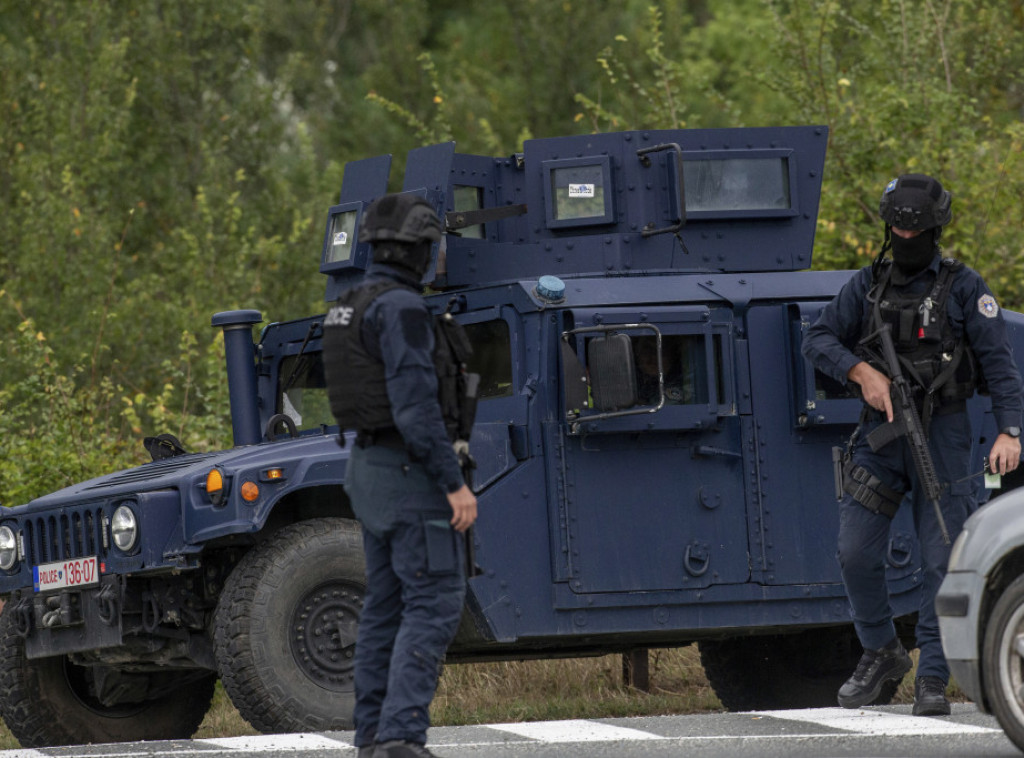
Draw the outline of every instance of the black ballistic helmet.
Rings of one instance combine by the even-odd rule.
[[[359,242],[373,242],[373,261],[407,268],[419,279],[429,267],[431,244],[441,239],[441,227],[439,217],[430,204],[421,197],[407,194],[389,194],[375,200],[366,209],[359,232]]]
[[[905,174],[889,182],[882,195],[879,208],[880,215],[887,226],[910,231],[916,231],[945,226],[951,221],[951,194],[943,188],[939,181],[927,175],[919,174]]]
[[[433,242],[440,240],[441,228],[439,217],[429,203],[420,196],[406,194],[387,194],[370,203],[364,215],[359,233],[358,242],[395,242],[413,244],[426,241]]]

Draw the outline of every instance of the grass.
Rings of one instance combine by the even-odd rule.
[[[704,676],[695,645],[683,648],[650,651],[650,692],[643,692],[622,685],[622,656],[614,655],[592,658],[447,665],[431,710],[433,722],[441,726],[478,723],[674,714],[721,710],[721,705]]]
[[[663,715],[721,711],[722,707],[704,676],[696,646],[650,651],[650,692],[642,692],[623,685],[621,656],[614,655],[592,658],[446,665],[431,711],[432,722],[439,726],[582,718],[596,718]],[[252,735],[259,734],[238,713],[218,682],[211,709],[194,736],[200,738]],[[913,673],[902,682],[893,703],[913,703]],[[5,727],[0,723],[0,750],[15,749],[20,745]],[[962,701],[966,698],[955,684],[948,694],[952,700]],[[916,663],[917,651],[911,654]]]

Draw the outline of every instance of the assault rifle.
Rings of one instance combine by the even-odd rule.
[[[902,370],[893,342],[890,325],[885,323],[875,332],[862,340],[862,344],[872,342],[876,337],[880,340],[883,358],[891,380],[890,391],[893,407],[893,421],[873,431],[866,439],[875,453],[898,436],[904,436],[910,449],[920,483],[928,499],[932,503],[945,545],[950,545],[950,537],[941,510],[939,500],[942,490],[928,446],[928,441],[914,399],[912,389]]]

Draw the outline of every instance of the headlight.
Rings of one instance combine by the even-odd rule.
[[[121,505],[115,511],[111,520],[110,528],[112,537],[115,544],[121,551],[128,552],[135,546],[138,536],[138,528],[136,516],[128,505]]]
[[[7,570],[11,569],[17,561],[17,540],[14,532],[9,526],[0,526],[0,569]]]
[[[969,532],[963,529],[953,544],[948,562],[947,572],[955,571],[965,545],[969,537]]]

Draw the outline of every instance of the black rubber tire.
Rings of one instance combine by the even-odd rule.
[[[365,572],[360,527],[354,522],[336,518],[323,518],[292,524],[252,549],[236,566],[225,585],[215,615],[215,655],[222,682],[235,707],[254,728],[265,733],[351,729],[354,704],[353,665],[357,623],[365,591]]]
[[[1024,751],[1024,658],[1024,576],[1020,576],[1005,589],[992,609],[985,630],[982,652],[982,681],[989,707],[1008,737],[1018,748]]]
[[[86,687],[93,667],[73,665],[64,655],[38,659],[26,659],[23,638],[14,631],[13,614],[8,603],[0,615],[0,716],[24,749],[64,745],[182,739],[191,738],[202,722],[213,698],[216,676],[211,673],[196,680],[197,672],[169,672],[154,675],[164,677],[163,686],[179,676],[184,681],[177,690],[156,699],[130,704],[104,706],[88,694]]]
[[[777,710],[836,706],[838,690],[854,670],[863,651],[851,627],[812,630],[792,635],[761,636],[699,641],[698,646],[705,675],[722,704],[731,711]],[[891,681],[884,686],[880,695],[872,704],[879,705],[890,703],[900,683]]]

